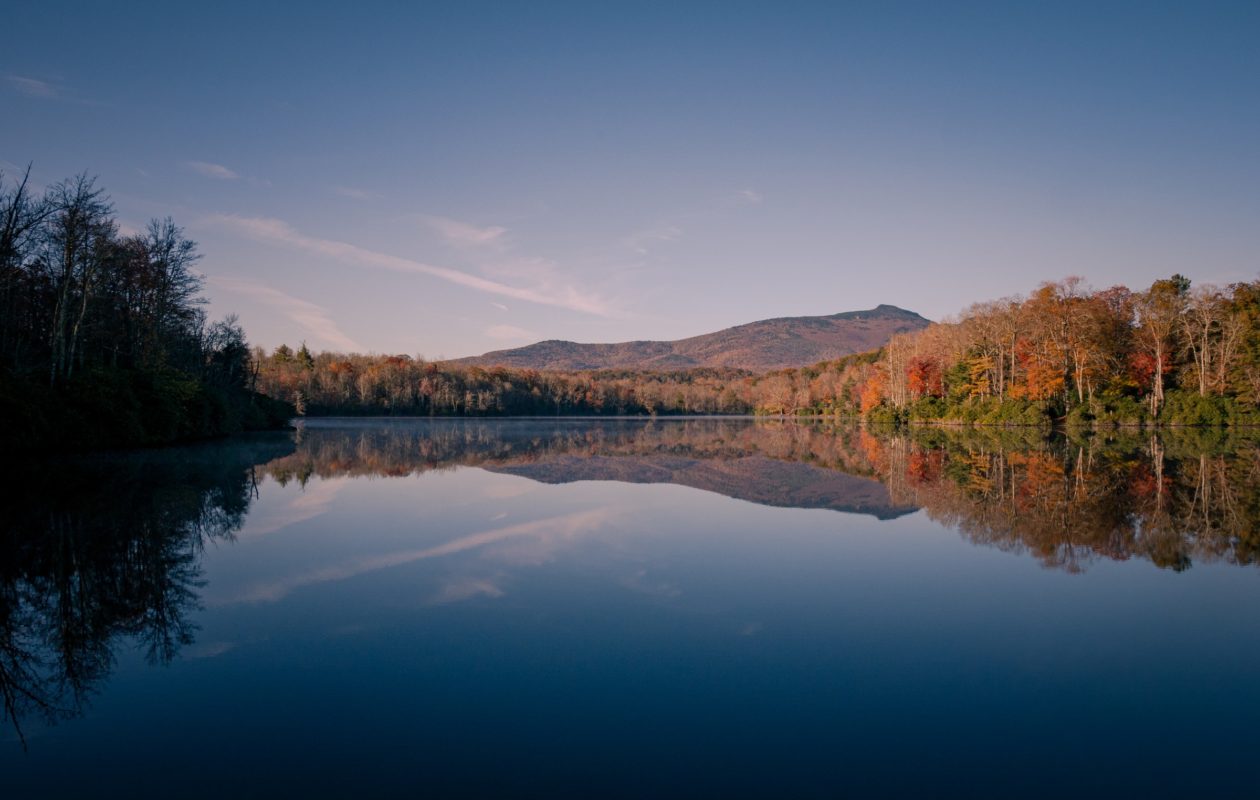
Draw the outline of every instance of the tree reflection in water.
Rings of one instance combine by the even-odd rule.
[[[975,543],[1031,554],[1048,566],[1079,572],[1094,558],[1144,558],[1159,566],[1183,571],[1197,560],[1252,564],[1260,554],[1260,431],[1207,429],[1053,434],[1036,429],[948,428],[896,429],[785,420],[701,419],[545,421],[475,420],[316,422],[300,432],[298,451],[265,467],[280,482],[321,477],[368,475],[401,476],[472,465],[554,483],[588,479],[681,483],[764,504],[839,509],[890,517],[920,508]],[[878,481],[883,494],[873,495],[869,486],[827,480],[830,472]],[[756,468],[737,469],[741,461]]]
[[[192,641],[200,580],[200,555],[208,540],[231,540],[248,510],[261,473],[283,484],[339,476],[405,476],[469,465],[552,483],[593,479],[640,483],[676,483],[768,505],[836,509],[889,518],[919,510],[977,544],[1030,554],[1049,567],[1079,572],[1095,559],[1144,559],[1164,569],[1183,570],[1202,560],[1251,565],[1260,557],[1260,446],[1254,433],[1193,430],[1069,435],[1023,430],[882,429],[802,422],[732,419],[613,420],[324,420],[308,422],[294,437],[265,437],[194,448],[63,461],[33,468],[6,484],[11,495],[0,523],[0,687],[5,715],[22,735],[23,720],[55,721],[78,714],[109,673],[120,645],[136,641],[152,663],[167,663]]]
[[[973,543],[1033,554],[1045,565],[1078,572],[1093,558],[1123,559],[1143,558],[1160,567],[1184,571],[1196,560],[1254,564],[1260,549],[1260,445],[1253,436],[1217,430],[1181,429],[1152,434],[1062,435],[1051,436],[970,430],[961,431],[917,430],[905,435],[864,434],[864,449],[896,501],[924,507],[932,519],[956,528]]]
[[[253,466],[293,451],[288,437],[268,435],[227,443],[132,454],[63,460],[34,466],[7,481],[9,497],[0,525],[0,690],[5,714],[25,746],[22,721],[34,718],[50,723],[77,715],[112,669],[116,650],[123,641],[137,642],[151,663],[165,664],[192,641],[200,580],[199,557],[207,541],[231,537],[240,526],[255,492]]]

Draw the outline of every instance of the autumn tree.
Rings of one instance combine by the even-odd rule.
[[[1215,373],[1213,368],[1214,344],[1219,337],[1222,319],[1224,315],[1224,298],[1214,286],[1201,285],[1186,293],[1183,302],[1183,309],[1179,317],[1179,330],[1185,350],[1190,356],[1198,395],[1204,396],[1208,395]]]
[[[1151,414],[1156,416],[1165,399],[1165,376],[1171,367],[1174,341],[1190,287],[1190,281],[1179,274],[1171,278],[1155,281],[1149,290],[1136,296],[1134,305],[1137,323],[1139,351],[1151,360],[1151,388],[1149,399]]]

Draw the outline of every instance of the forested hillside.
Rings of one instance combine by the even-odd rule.
[[[121,235],[108,196],[87,175],[61,181],[40,194],[30,187],[27,175],[13,182],[0,173],[0,413],[5,421],[0,437],[3,448],[84,448],[157,444],[284,424],[290,408],[252,392],[253,369],[243,331],[233,318],[211,323],[200,306],[201,277],[192,269],[199,256],[195,246],[170,219],[152,221],[143,233]]]
[[[787,317],[762,320],[676,341],[639,341],[610,344],[591,344],[554,340],[458,360],[458,364],[566,371],[593,370],[678,371],[705,367],[742,369],[757,372],[800,367],[880,348],[894,335],[928,327],[929,321],[916,313],[886,304],[873,309],[822,316]]]

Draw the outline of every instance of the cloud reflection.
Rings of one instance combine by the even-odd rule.
[[[553,546],[567,539],[592,532],[604,526],[613,515],[610,509],[603,508],[588,511],[572,513],[471,534],[436,546],[387,554],[350,559],[342,563],[251,585],[233,597],[213,605],[271,602],[280,600],[299,588],[324,583],[340,581],[368,573],[429,559],[452,555],[515,539],[536,539]]]
[[[282,507],[276,508],[261,506],[248,517],[237,536],[239,540],[265,535],[322,515],[330,510],[337,496],[352,481],[350,477],[319,479],[308,484],[303,491]]]

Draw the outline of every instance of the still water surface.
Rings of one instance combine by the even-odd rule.
[[[0,682],[6,709],[0,741],[0,797],[325,796],[1256,796],[1260,727],[1260,465],[1254,440],[1216,434],[1043,439],[1039,434],[918,432],[907,434],[747,420],[307,420],[295,434],[31,466],[12,482],[0,539]]]

